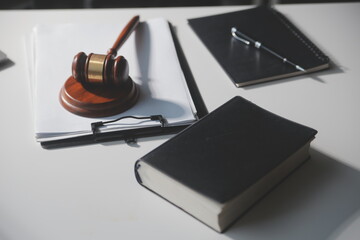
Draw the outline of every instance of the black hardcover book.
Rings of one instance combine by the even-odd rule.
[[[304,161],[308,158],[308,151],[310,144],[317,132],[313,129],[288,120],[272,113],[240,97],[235,97],[194,124],[190,126],[168,141],[138,160],[135,165],[135,171],[138,182],[145,187],[159,195],[217,231],[222,232],[252,205]]]
[[[189,19],[189,24],[198,36],[232,80],[237,87],[288,77],[321,70],[329,67],[329,58],[293,24],[284,15],[272,8],[260,7],[234,12],[192,19]],[[231,33],[232,26],[244,34],[259,42],[276,53],[306,70],[305,72],[296,69],[289,64],[285,63],[280,59],[262,49],[258,49],[251,45],[247,45],[233,37]]]

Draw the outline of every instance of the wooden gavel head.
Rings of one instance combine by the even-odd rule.
[[[117,51],[124,43],[137,26],[139,22],[139,16],[134,16],[125,27],[116,40],[114,44],[108,51],[106,55],[100,54],[95,54],[91,53],[87,56],[84,52],[80,52],[74,57],[72,65],[72,76],[79,82],[86,86],[92,85],[99,86],[120,86],[125,83],[129,78],[129,68],[127,60],[122,56],[116,57]]]
[[[74,57],[72,65],[72,76],[78,81],[85,85],[112,86],[118,87],[125,83],[129,78],[129,68],[127,60],[122,56],[115,57],[115,54],[107,53],[109,54],[105,55],[91,53],[87,56],[84,52],[80,52]]]
[[[60,91],[59,98],[61,105],[70,112],[85,117],[105,117],[110,116],[124,112],[135,104],[139,97],[139,90],[136,84],[129,75],[129,68],[127,60],[122,56],[116,57],[117,52],[130,35],[135,29],[139,23],[139,16],[135,16],[129,22],[122,31],[112,47],[107,52],[107,54],[95,54],[91,53],[87,55],[83,52],[78,53],[74,58],[72,64],[72,76],[67,79]]]

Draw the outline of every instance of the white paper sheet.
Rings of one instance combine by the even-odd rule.
[[[102,24],[97,25],[91,24],[87,25],[81,24],[41,25],[37,26],[34,31],[35,77],[34,81],[35,125],[36,136],[39,141],[49,140],[49,138],[61,139],[76,135],[87,134],[91,132],[90,123],[113,119],[123,116],[133,115],[137,116],[162,115],[166,118],[169,125],[179,125],[188,123],[196,120],[196,112],[182,71],[179,62],[168,23],[165,19],[153,19],[140,24],[136,30],[119,50],[118,55],[122,55],[128,60],[130,69],[130,76],[139,86],[140,96],[136,105],[127,111],[111,117],[98,119],[82,117],[73,114],[64,109],[59,102],[59,92],[64,83],[71,74],[71,65],[73,57],[79,52],[103,54],[111,47],[125,24]],[[105,131],[119,130],[119,128],[133,128],[159,124],[155,122],[133,120],[129,119],[107,127]]]

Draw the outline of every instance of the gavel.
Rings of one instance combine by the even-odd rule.
[[[119,87],[123,85],[129,78],[129,68],[127,60],[122,56],[116,57],[117,52],[135,29],[139,23],[139,16],[134,16],[127,24],[118,37],[112,47],[108,50],[106,55],[102,54],[97,54],[91,53],[87,55],[83,52],[78,53],[74,58],[72,64],[72,76],[79,82],[86,86]]]
[[[135,29],[139,23],[139,16],[135,16],[129,21],[116,40],[112,48],[108,50],[107,54],[98,54],[90,53],[88,56],[83,52],[78,53],[74,58],[72,64],[72,75],[65,82],[59,93],[59,99],[62,106],[70,112],[85,117],[106,117],[121,113],[132,107],[137,101],[139,97],[139,90],[136,84],[129,75],[129,68],[127,60],[122,56],[116,57],[117,52]]]

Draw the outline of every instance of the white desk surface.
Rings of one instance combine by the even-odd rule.
[[[360,3],[318,4],[278,5],[277,9],[285,14],[316,43],[330,57],[334,64],[331,70],[244,88],[237,89],[187,24],[187,18],[197,17],[248,8],[244,6],[228,7],[86,10],[50,10],[0,11],[0,48],[14,62],[13,66],[0,71],[0,232],[1,240],[120,239],[299,239],[360,239],[360,83]],[[137,147],[130,147],[122,142],[45,151],[34,139],[29,83],[24,44],[24,38],[36,23],[95,22],[125,22],[137,13],[143,20],[163,16],[176,26],[179,39],[208,110],[212,111],[235,95],[240,95],[273,112],[317,129],[319,133],[312,145],[310,160],[258,203],[230,229],[224,234],[217,233],[142,187],[136,182],[133,171],[134,162],[143,155],[167,140],[170,136],[159,137],[140,140]]]

